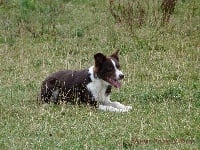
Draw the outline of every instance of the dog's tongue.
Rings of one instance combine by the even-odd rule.
[[[121,87],[121,83],[117,80],[114,80],[110,78],[108,80],[110,84],[116,88],[120,88]]]

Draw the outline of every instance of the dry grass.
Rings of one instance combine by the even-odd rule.
[[[1,64],[0,71],[0,129],[0,149],[7,149],[198,149],[200,138],[199,121],[200,77],[200,66],[199,23],[200,5],[198,0],[193,0],[189,2],[183,1],[177,2],[175,12],[166,26],[157,25],[154,21],[155,15],[149,15],[150,19],[145,19],[145,24],[139,27],[134,27],[134,35],[122,24],[117,24],[109,10],[109,1],[66,0],[60,1],[38,1],[18,0],[16,1],[2,1],[0,7],[0,60]],[[93,55],[97,52],[110,53],[116,48],[120,49],[122,69],[126,76],[123,82],[123,86],[119,91],[113,90],[112,99],[133,106],[133,110],[128,113],[117,113],[103,112],[83,106],[56,106],[52,105],[40,106],[36,104],[36,96],[42,80],[50,73],[62,69],[76,69],[85,68],[93,65]],[[140,7],[147,7],[146,2]],[[153,2],[158,4],[158,0]]]

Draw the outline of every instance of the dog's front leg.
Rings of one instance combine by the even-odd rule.
[[[99,105],[98,109],[100,110],[114,112],[126,112],[129,110],[115,108],[111,106],[105,105]]]
[[[102,105],[99,105],[99,109],[102,110],[106,111],[107,109],[107,111],[116,112],[126,112],[132,109],[132,106],[126,106],[118,102],[112,102],[110,101],[110,97],[108,96],[106,97],[105,98],[102,102]]]

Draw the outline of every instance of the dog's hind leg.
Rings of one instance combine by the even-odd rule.
[[[47,79],[43,82],[41,87],[41,91],[38,97],[39,97],[38,100],[39,98],[42,102],[43,103],[48,103],[52,102],[56,104],[57,102],[58,104],[58,100],[59,92],[58,83],[56,79],[54,78],[49,78]]]
[[[58,102],[59,90],[57,89],[53,91],[52,90],[52,95],[50,99],[54,104],[57,104]]]

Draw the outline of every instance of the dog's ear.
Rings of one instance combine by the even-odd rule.
[[[98,53],[94,55],[95,63],[95,67],[100,67],[102,65],[103,61],[107,60],[106,59],[106,56],[105,55],[101,53]]]
[[[109,56],[112,57],[116,59],[118,62],[119,60],[119,56],[118,58],[119,50],[118,48],[114,53]]]

